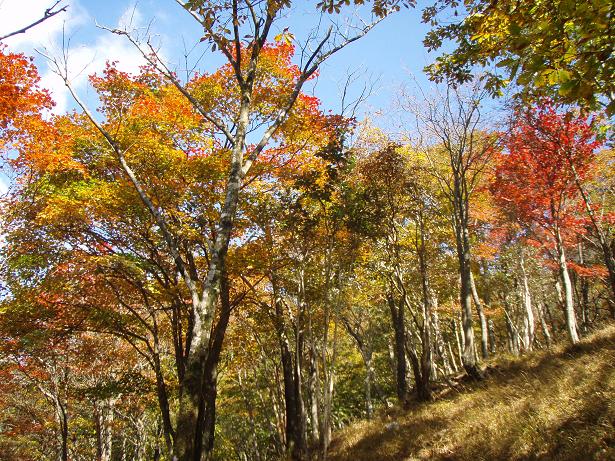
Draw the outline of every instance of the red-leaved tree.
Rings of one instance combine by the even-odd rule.
[[[546,104],[516,116],[506,140],[507,151],[499,155],[496,177],[492,190],[498,204],[548,250],[554,253],[564,291],[564,306],[567,329],[572,342],[576,343],[578,338],[573,299],[573,294],[566,256],[566,245],[586,229],[587,220],[586,211],[594,218],[594,224],[600,228],[588,196],[583,188],[583,183],[591,178],[594,153],[601,143],[596,137],[592,122],[588,117],[563,113],[553,106]]]

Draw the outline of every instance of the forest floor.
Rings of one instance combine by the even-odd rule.
[[[329,461],[473,460],[615,460],[615,325],[611,325],[591,334],[575,346],[562,344],[545,351],[540,351],[513,358],[509,356],[487,364],[487,378],[481,382],[459,382],[447,391],[442,391],[429,403],[411,403],[407,409],[388,409],[369,421],[360,421],[334,434]]]

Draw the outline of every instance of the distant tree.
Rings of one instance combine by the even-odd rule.
[[[419,142],[416,147],[422,151],[430,166],[429,170],[436,179],[449,207],[448,212],[454,235],[460,280],[459,300],[460,298],[464,338],[463,365],[469,376],[480,380],[482,375],[474,354],[474,337],[472,317],[473,280],[471,265],[471,237],[470,232],[472,199],[481,184],[486,167],[492,161],[495,137],[485,132],[483,108],[481,101],[488,95],[479,82],[474,82],[471,86],[457,89],[449,86],[434,96],[425,96],[417,100],[409,99],[404,103],[405,107],[415,119]],[[475,303],[479,313],[483,338],[487,338],[487,323],[480,303]]]

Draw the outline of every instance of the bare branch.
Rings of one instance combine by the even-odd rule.
[[[51,7],[47,8],[41,18],[26,26],[18,30],[9,33],[3,36],[0,36],[0,42],[5,39],[19,34],[24,34],[30,29],[40,24],[58,14],[64,12],[68,9],[68,4],[58,9],[55,8],[64,0],[57,0]]]

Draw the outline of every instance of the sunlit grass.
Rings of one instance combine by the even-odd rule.
[[[414,404],[406,411],[396,409],[380,415],[375,420],[359,422],[338,433],[332,445],[330,460],[492,460],[496,459],[577,460],[615,460],[615,324],[593,334],[574,347],[563,344],[546,351],[535,352],[518,358],[506,357],[490,365],[488,378],[482,383],[462,384],[455,390],[428,404]]]

